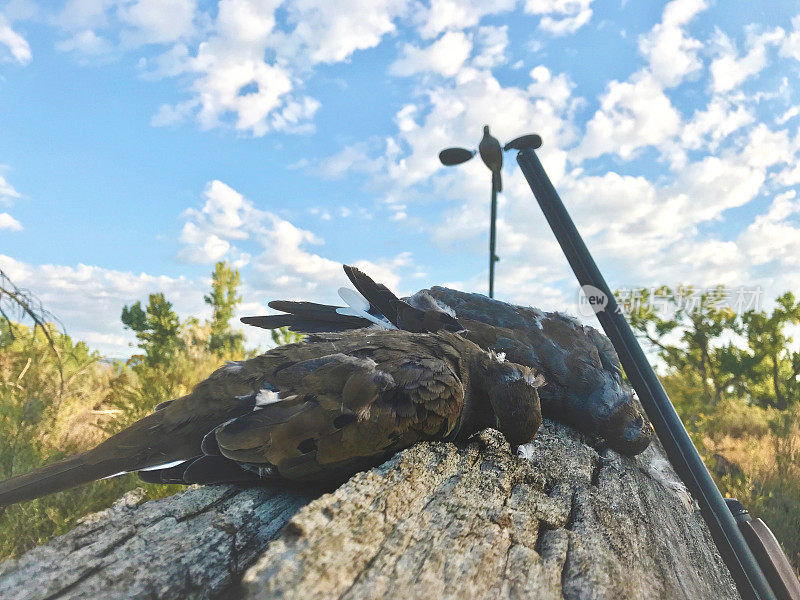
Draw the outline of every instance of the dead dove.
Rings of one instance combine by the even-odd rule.
[[[443,329],[435,333],[414,333],[396,329],[377,328],[315,335],[300,343],[278,347],[250,360],[228,363],[197,385],[189,395],[158,405],[155,412],[88,451],[0,483],[0,506],[24,501],[123,472],[138,471],[145,481],[192,483],[248,482],[278,479],[312,482],[340,480],[359,470],[379,464],[394,453],[421,440],[464,440],[486,427],[497,428],[516,447],[532,440],[542,420],[537,390],[543,382],[529,367],[514,364],[460,336]]]

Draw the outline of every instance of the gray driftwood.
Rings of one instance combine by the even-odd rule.
[[[739,597],[698,512],[693,508],[655,447],[633,460],[606,449],[601,454],[570,429],[546,420],[525,461],[515,456],[500,434],[489,429],[463,448],[447,443],[422,443],[399,454],[380,467],[359,474],[333,492],[312,500],[301,492],[225,487],[190,489],[171,498],[138,505],[132,494],[110,509],[92,516],[71,532],[0,567],[0,597],[5,599],[106,598],[489,598],[586,599],[603,598],[726,599]]]

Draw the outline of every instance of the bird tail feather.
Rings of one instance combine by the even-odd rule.
[[[195,414],[183,429],[171,429],[171,436],[162,430],[165,414],[172,410],[172,404],[147,416],[107,439],[94,448],[83,453],[68,457],[30,472],[0,482],[0,507],[37,498],[96,480],[190,458],[198,453],[202,436],[215,425],[226,419],[252,409],[243,401],[243,408],[223,414],[220,418],[212,415],[210,424],[205,425],[207,415]],[[194,431],[206,427],[206,431]]]
[[[339,307],[308,302],[278,301],[273,301],[268,304],[271,308],[281,311],[285,314],[259,316],[241,317],[241,321],[245,324],[267,329],[275,329],[287,326],[291,331],[302,333],[337,332],[370,326],[371,322],[367,319],[338,313]]]
[[[367,327],[375,323],[385,326],[383,320],[397,328],[399,299],[384,285],[377,283],[357,268],[344,265],[344,271],[356,289],[366,300],[364,310],[370,313],[362,317],[346,308],[308,302],[286,301],[270,301],[269,307],[286,314],[244,317],[239,320],[246,324],[267,329],[276,329],[284,326],[295,332],[304,333],[337,332]]]
[[[106,477],[128,470],[128,461],[120,458],[113,458],[97,462],[91,460],[93,450],[85,453],[66,458],[29,473],[17,476],[0,483],[0,507],[33,499]]]

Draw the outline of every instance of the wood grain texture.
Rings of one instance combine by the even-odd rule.
[[[563,425],[546,419],[524,459],[517,457],[499,433],[488,429],[466,444],[424,442],[403,451],[379,467],[357,474],[336,490],[313,499],[298,492],[224,486],[191,489],[174,497],[137,506],[132,498],[90,518],[73,531],[0,567],[0,597],[17,600],[129,598],[422,598],[656,599],[739,598],[698,511],[687,505],[657,444],[632,459],[605,448],[600,455],[588,438]]]

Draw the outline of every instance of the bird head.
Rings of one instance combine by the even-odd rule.
[[[484,363],[479,383],[488,398],[492,413],[489,425],[499,430],[513,447],[524,444],[532,440],[538,430],[542,420],[540,403],[537,389],[544,384],[544,378],[525,366],[505,361],[501,355],[487,354],[489,358]]]

